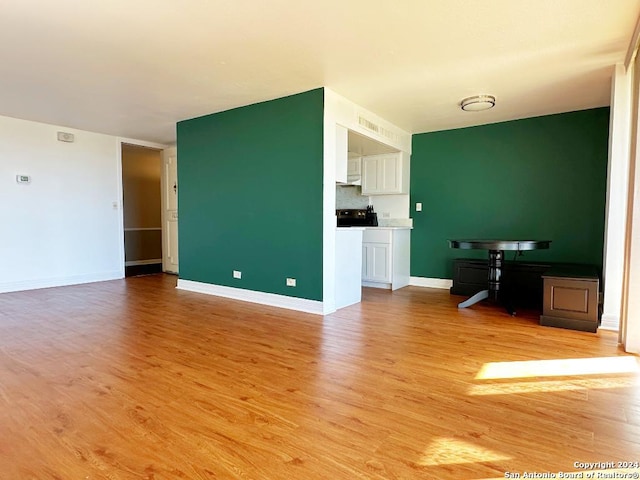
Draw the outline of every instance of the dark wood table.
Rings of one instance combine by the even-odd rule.
[[[478,239],[464,239],[462,240],[449,240],[450,248],[465,249],[477,249],[488,250],[489,259],[488,284],[488,289],[480,291],[465,301],[459,304],[457,308],[466,308],[475,304],[485,299],[497,303],[499,300],[501,281],[502,265],[505,251],[527,251],[539,249],[549,249],[551,240],[500,240]],[[506,309],[512,315],[516,314],[513,307],[507,298],[505,302]]]

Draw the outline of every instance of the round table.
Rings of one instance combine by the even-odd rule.
[[[488,299],[497,302],[500,290],[500,283],[502,268],[502,263],[504,259],[504,251],[527,251],[539,249],[549,249],[551,242],[550,240],[502,240],[480,239],[460,239],[456,240],[449,240],[450,248],[465,249],[477,249],[488,250],[489,258],[488,289],[477,293],[465,301],[459,304],[457,308],[466,308],[484,299]],[[515,313],[511,305],[507,304],[507,309],[512,316]]]

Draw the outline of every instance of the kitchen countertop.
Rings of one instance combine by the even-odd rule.
[[[404,226],[374,226],[370,227],[364,227],[365,229],[386,230],[400,230],[411,229],[414,227]]]

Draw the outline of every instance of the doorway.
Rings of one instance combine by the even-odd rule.
[[[163,256],[162,239],[162,192],[161,181],[163,164],[162,157],[162,150],[130,144],[122,143],[122,176],[123,198],[125,276],[131,276],[156,273],[162,272],[162,260]]]

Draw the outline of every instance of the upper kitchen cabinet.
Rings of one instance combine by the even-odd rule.
[[[347,177],[350,182],[360,180],[361,176],[361,156],[350,152],[348,155],[347,166]]]
[[[409,154],[402,152],[396,152],[362,157],[362,195],[407,194],[409,191]]]
[[[347,172],[347,176],[349,183],[357,182],[360,185],[363,173],[363,158],[372,157],[384,157],[384,154],[388,154],[395,155],[399,154],[398,150],[375,140],[350,130],[348,132],[348,149]],[[397,192],[398,187],[394,188],[390,188],[389,191]],[[399,178],[398,175],[394,175],[395,179]],[[391,177],[389,174],[387,178]]]
[[[358,156],[365,156],[396,152],[405,152],[409,155],[411,151],[411,135],[398,127],[348,100],[325,88],[324,93],[324,116],[323,120],[324,130],[324,161],[327,166],[325,184],[329,185],[334,182],[343,183],[353,183],[354,170],[357,166],[357,161],[348,161]]]

